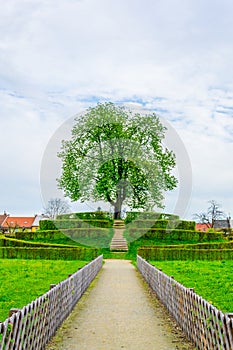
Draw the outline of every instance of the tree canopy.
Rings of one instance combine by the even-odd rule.
[[[165,191],[171,190],[177,186],[177,179],[171,173],[175,165],[175,154],[163,146],[162,142],[164,138],[166,129],[154,113],[142,115],[131,111],[122,106],[111,103],[104,103],[88,109],[86,113],[76,118],[71,139],[62,141],[61,151],[58,156],[62,159],[62,174],[58,180],[59,188],[73,201],[102,200],[109,202],[114,208],[115,218],[119,218],[123,203],[132,208],[148,209],[154,206],[161,207]]]

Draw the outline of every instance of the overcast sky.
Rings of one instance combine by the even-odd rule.
[[[154,111],[165,120],[177,134],[173,143],[182,142],[188,157],[184,163],[179,160],[180,187],[183,181],[193,186],[190,201],[184,198],[185,208],[183,217],[192,219],[192,214],[206,210],[209,200],[213,199],[222,204],[222,209],[233,216],[233,164],[232,160],[233,148],[233,4],[231,0],[78,0],[0,0],[0,111],[1,133],[0,212],[6,211],[12,215],[32,215],[43,212],[44,198],[41,194],[40,176],[43,158],[57,131],[65,127],[72,116],[99,102],[110,101],[118,103],[131,103]],[[176,211],[177,198],[184,194],[187,198],[189,189],[185,187],[167,195],[165,211]],[[180,168],[189,168],[188,158],[192,168],[192,178]]]

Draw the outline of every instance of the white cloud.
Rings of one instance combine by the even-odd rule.
[[[47,143],[58,127],[71,116],[98,101],[135,102],[154,110],[169,121],[179,134],[187,149],[192,163],[194,183],[188,216],[206,206],[205,200],[218,199],[228,211],[233,211],[233,192],[231,188],[231,176],[233,169],[230,159],[232,148],[233,120],[232,80],[233,68],[232,24],[233,4],[228,0],[220,2],[204,1],[162,0],[130,0],[126,1],[100,0],[50,0],[10,0],[6,2],[1,1],[0,26],[0,121],[2,163],[0,188],[2,201],[0,211],[5,209],[12,212],[37,211],[41,209],[39,182],[40,163]],[[25,210],[19,204],[23,197],[27,198],[24,203]]]

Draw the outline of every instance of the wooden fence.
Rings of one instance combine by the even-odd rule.
[[[38,298],[34,301],[15,313],[0,324],[0,350],[37,350],[44,349],[46,345],[58,328],[69,314],[96,275],[102,267],[102,256],[101,255],[63,281],[56,285],[52,286],[53,288],[43,295]]]
[[[199,350],[233,350],[233,319],[231,314],[224,314],[219,310],[195,293],[193,289],[187,288],[162,272],[162,271],[151,265],[145,260],[138,255],[137,258],[137,265],[139,270],[147,282],[155,292],[159,298],[173,316],[181,328],[188,337],[195,345]]]

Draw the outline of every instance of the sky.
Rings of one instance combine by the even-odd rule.
[[[175,140],[169,139],[172,148],[181,145],[177,149],[179,189],[166,194],[165,212],[179,212],[184,219],[191,219],[194,213],[206,211],[209,200],[216,200],[227,215],[233,216],[233,188],[232,184],[233,164],[231,157],[233,153],[233,21],[233,4],[231,0],[74,0],[0,0],[0,131],[1,166],[0,179],[0,214],[4,211],[13,215],[31,215],[42,213],[50,194],[44,183],[45,174],[49,168],[54,187],[57,180],[52,178],[55,159],[47,158],[54,146],[53,156],[59,147],[59,135],[66,136],[73,116],[98,103],[108,101],[153,111],[169,125]]]

